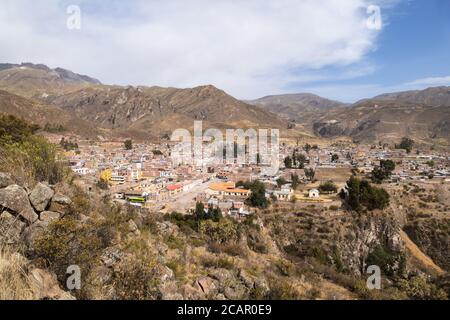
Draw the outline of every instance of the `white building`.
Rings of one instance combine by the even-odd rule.
[[[310,191],[309,189],[309,198],[318,198],[320,197],[320,193],[319,190],[315,189],[311,189]]]

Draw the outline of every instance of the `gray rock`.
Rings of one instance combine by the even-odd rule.
[[[50,202],[50,201],[54,195],[54,191],[48,186],[42,183],[38,183],[34,188],[31,193],[29,197],[31,203],[35,209],[36,211],[40,212],[45,211]]]
[[[31,290],[36,298],[40,300],[75,300],[75,298],[69,293],[62,290],[59,286],[56,275],[46,270],[36,268],[29,271],[28,280],[31,286]]]
[[[10,185],[14,184],[14,183],[9,174],[1,172],[0,173],[0,188],[4,188]]]
[[[60,194],[56,194],[52,197],[50,206],[49,211],[58,212],[64,215],[68,213],[71,207],[72,203],[71,199],[68,197]]]
[[[219,288],[218,281],[213,279],[209,277],[200,277],[196,282],[194,286],[195,287],[199,289],[207,296],[212,296],[217,294],[219,290]]]
[[[44,222],[49,223],[53,221],[58,220],[60,217],[60,213],[56,212],[48,211],[43,211],[45,212],[41,212],[40,216],[40,220]]]
[[[38,215],[36,214],[31,206],[27,193],[23,188],[17,185],[11,185],[6,188],[0,190],[0,205],[7,209],[16,213],[23,217],[29,224],[31,224],[38,220]]]
[[[35,248],[35,242],[38,237],[44,233],[48,226],[49,225],[44,222],[40,221],[38,221],[33,224],[25,229],[22,234],[21,236],[21,240],[27,247],[29,252],[33,252]]]
[[[9,245],[18,244],[20,240],[20,237],[26,226],[26,224],[7,212],[3,212],[0,216],[0,244],[7,244]]]

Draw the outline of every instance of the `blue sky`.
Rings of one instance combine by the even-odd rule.
[[[369,97],[385,92],[420,89],[432,86],[450,85],[450,1],[444,0],[417,0],[413,1],[401,1],[393,7],[386,10],[383,14],[384,26],[378,37],[375,50],[367,54],[362,60],[372,65],[373,69],[363,76],[348,80],[332,81],[324,81],[297,87],[289,87],[289,90],[310,90],[346,101],[351,101],[363,97]],[[349,68],[347,67],[336,70],[325,68],[332,74],[343,72]]]
[[[43,1],[21,0],[0,0],[2,4],[0,15],[0,62],[20,62],[27,61],[65,68],[95,77],[107,84],[186,87],[212,84],[241,99],[250,99],[272,94],[310,92],[334,99],[349,102],[387,92],[426,88],[430,86],[450,85],[450,0],[223,0],[219,1],[199,0],[109,0],[49,0]],[[380,29],[369,28],[367,22],[372,14],[366,10],[372,5],[379,6],[383,23]],[[77,5],[80,9],[80,29],[67,29],[67,20],[72,17],[67,11],[68,5]]]

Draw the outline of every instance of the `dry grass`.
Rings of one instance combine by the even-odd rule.
[[[22,256],[16,253],[12,253],[7,249],[0,248],[0,300],[33,300],[34,298],[33,294],[30,288],[30,285],[27,279],[26,273],[24,269],[26,262]]]

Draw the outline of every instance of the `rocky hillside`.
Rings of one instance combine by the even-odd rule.
[[[273,114],[237,100],[224,92],[212,86],[206,86],[189,89],[133,87],[95,86],[61,95],[51,95],[41,100],[47,103],[59,106],[68,111],[73,112],[79,117],[87,121],[94,123],[103,128],[113,130],[114,133],[125,136],[132,135],[145,137],[170,135],[175,129],[182,128],[191,129],[195,120],[203,120],[205,127],[228,128],[272,128],[287,129],[287,122]]]
[[[279,115],[285,119],[299,123],[308,125],[317,115],[319,113],[337,108],[341,108],[346,107],[346,104],[323,98],[313,94],[303,93],[305,94],[293,94],[281,95],[267,96],[256,100],[248,101],[248,103],[258,106],[265,110]]]
[[[409,91],[403,92],[384,94],[376,97],[373,99],[378,100],[392,101],[403,102],[418,103],[431,106],[450,106],[450,87],[433,87],[423,90]]]
[[[403,207],[403,203],[427,202],[427,208],[440,209],[434,218],[445,219],[447,190],[436,189],[436,197],[423,198],[427,193],[417,188],[410,190],[389,190],[393,200],[383,211],[367,208],[358,212],[349,210],[347,204],[303,205],[273,203],[265,210],[255,208],[256,213],[241,222],[219,214],[183,214],[175,212],[169,214],[131,207],[113,202],[109,191],[100,189],[96,184],[77,179],[65,168],[55,147],[33,133],[33,127],[18,119],[9,118],[0,123],[0,296],[4,299],[189,299],[216,299],[445,299],[450,289],[446,286],[448,251],[444,248],[448,241],[447,225],[438,223],[442,230],[433,233],[436,223],[417,225],[413,222],[424,217],[415,215],[412,207]],[[382,271],[382,290],[368,290],[366,268],[370,265],[378,265]],[[69,291],[66,282],[69,268],[77,267],[81,272],[81,289]],[[417,246],[403,233],[402,228],[417,242]],[[405,201],[409,193],[419,199]]]
[[[59,68],[51,69],[47,66],[25,63],[20,65],[12,64],[0,64],[0,89],[33,100],[35,105],[45,105],[47,109],[63,110],[61,117],[75,117],[70,120],[78,123],[84,120],[84,125],[99,128],[104,136],[129,137],[142,139],[168,137],[177,128],[192,128],[194,120],[204,120],[204,127],[225,128],[275,128],[287,131],[288,122],[274,114],[238,100],[212,86],[205,86],[189,89],[150,87],[123,87],[102,85],[98,80]],[[3,112],[15,115],[20,115],[19,111],[30,107],[31,102],[22,100],[12,104],[3,103]],[[63,121],[52,114],[47,113],[49,123]],[[47,115],[43,113],[39,115],[39,121]]]
[[[450,106],[429,106],[416,103],[381,100],[364,100],[354,105],[348,109],[340,110],[333,110],[315,120],[314,125],[314,130],[317,135],[324,137],[350,136],[356,141],[370,143],[379,141],[389,143],[396,143],[403,137],[409,137],[418,141],[440,141],[445,144],[450,143]]]
[[[63,92],[90,85],[101,84],[98,80],[82,75],[77,74],[71,71],[60,68],[52,69],[44,65],[28,63],[20,64],[0,64],[0,89],[15,93],[28,98],[35,96],[40,96],[58,92]]]
[[[63,131],[78,134],[83,137],[96,137],[99,133],[95,126],[75,116],[72,112],[64,110],[56,106],[29,99],[1,90],[0,91],[0,113],[10,114],[20,118],[22,118],[31,123],[36,124],[43,128],[47,126],[58,127],[62,128]]]
[[[98,192],[85,193],[86,186],[79,182],[72,184],[62,182],[52,187],[42,182],[29,189],[17,186],[7,174],[0,174],[0,227],[2,231],[0,247],[8,247],[9,259],[0,255],[0,276],[5,259],[13,260],[11,253],[22,248],[15,257],[26,274],[16,276],[24,288],[22,293],[10,290],[7,277],[0,277],[0,286],[22,298],[26,291],[32,293],[31,299],[190,299],[232,299],[430,299],[445,298],[447,294],[438,278],[427,279],[405,253],[400,226],[389,214],[369,214],[359,216],[341,209],[331,211],[326,208],[299,209],[292,206],[271,208],[242,223],[225,218],[218,220],[199,220],[193,216],[185,216],[175,213],[167,215],[115,205]],[[368,291],[365,282],[365,267],[373,264],[381,266],[383,273],[383,290]],[[69,292],[65,286],[67,268],[75,264],[82,270],[82,289]]]

